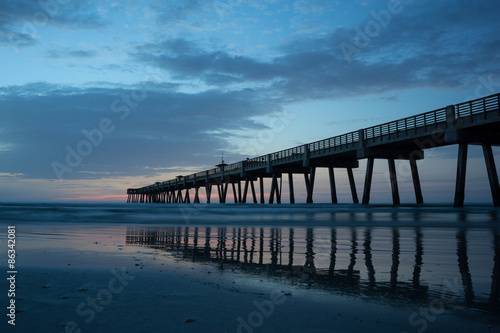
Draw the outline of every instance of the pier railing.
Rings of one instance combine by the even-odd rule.
[[[263,156],[262,156],[251,158],[246,160],[246,168],[249,169],[257,169],[265,167],[267,164],[267,155]]]
[[[411,131],[415,131],[420,128],[426,129],[436,129],[439,123],[447,122],[447,108],[442,108],[436,110],[401,119],[378,125],[370,127],[364,129],[364,136],[365,140],[378,138],[389,135],[396,135],[397,138],[401,135],[408,135]]]
[[[457,119],[463,117],[470,116],[471,118],[475,115],[481,114],[485,114],[489,111],[499,110],[500,100],[500,94],[496,94],[490,96],[458,104],[455,107],[456,115]]]
[[[295,147],[283,150],[270,154],[269,153],[271,164],[272,165],[278,165],[284,163],[302,160],[304,155],[305,150],[304,146],[298,146],[296,147]]]
[[[236,162],[238,163],[227,164],[229,165],[225,166],[224,171],[228,173],[234,173],[241,172],[241,162]]]
[[[309,152],[313,155],[320,153],[327,152],[333,152],[338,151],[344,148],[352,148],[352,145],[359,142],[359,131],[356,131],[344,134],[330,138],[318,141],[308,144]]]

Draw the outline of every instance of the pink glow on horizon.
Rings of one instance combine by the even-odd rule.
[[[58,198],[58,201],[85,202],[111,202],[126,203],[127,199],[127,195],[125,194],[118,194],[114,195],[83,195],[75,197],[62,198]]]

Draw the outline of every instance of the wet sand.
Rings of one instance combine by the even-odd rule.
[[[110,224],[56,224],[45,225],[24,223],[18,226],[16,292],[16,326],[8,325],[5,317],[1,326],[13,332],[218,332],[435,332],[500,332],[499,326],[486,321],[465,318],[440,309],[437,301],[424,306],[402,306],[395,302],[372,301],[309,288],[302,284],[285,284],[276,278],[244,273],[237,269],[220,269],[217,264],[184,261],[177,254],[126,244],[126,227]],[[9,286],[3,281],[2,289],[7,290]]]

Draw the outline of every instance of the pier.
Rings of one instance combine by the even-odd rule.
[[[194,191],[194,203],[200,203],[200,189],[204,189],[207,204],[211,202],[212,188],[217,187],[217,195],[219,203],[225,203],[230,184],[235,203],[246,203],[250,194],[250,202],[266,204],[264,179],[271,179],[271,184],[266,201],[270,204],[282,202],[282,176],[288,177],[290,203],[295,204],[295,188],[293,180],[294,173],[303,175],[307,203],[313,203],[316,168],[328,168],[331,199],[332,204],[338,203],[334,169],[346,169],[353,203],[360,203],[354,180],[353,169],[359,167],[359,160],[367,158],[367,164],[361,204],[369,204],[373,170],[375,160],[386,160],[390,177],[390,189],[394,205],[399,205],[400,201],[395,160],[407,160],[411,169],[416,204],[424,203],[416,160],[424,159],[424,150],[457,144],[458,150],[454,207],[464,206],[468,145],[478,145],[482,146],[492,198],[494,206],[500,206],[500,188],[492,150],[492,146],[500,145],[500,93],[485,97],[450,106],[329,138],[230,164],[221,163],[215,168],[138,188],[127,189],[127,203],[191,203],[190,191]],[[256,192],[255,182],[259,182],[259,193]]]

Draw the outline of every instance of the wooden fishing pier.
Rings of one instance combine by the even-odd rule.
[[[250,189],[252,203],[265,203],[264,178],[272,179],[268,200],[269,204],[282,203],[281,182],[284,175],[288,176],[289,192],[289,203],[295,203],[295,194],[293,174],[301,174],[305,177],[306,203],[313,203],[316,168],[328,168],[332,204],[337,203],[337,193],[334,172],[335,168],[342,168],[347,170],[353,203],[359,203],[352,169],[358,168],[360,159],[367,159],[367,166],[361,204],[369,204],[373,170],[375,159],[383,159],[388,161],[392,198],[394,205],[400,205],[400,200],[395,163],[395,160],[408,160],[411,171],[416,203],[422,205],[423,199],[418,170],[416,161],[424,158],[424,150],[443,146],[458,145],[456,184],[454,202],[454,207],[462,207],[464,202],[468,145],[482,145],[482,147],[494,206],[500,206],[500,188],[492,150],[492,146],[500,145],[500,93],[450,106],[314,142],[230,164],[221,163],[215,168],[138,188],[127,189],[127,203],[191,203],[190,190],[194,190],[194,203],[200,203],[200,187],[205,189],[206,204],[210,202],[213,185],[217,188],[219,203],[225,203],[230,183],[235,203],[246,203]],[[258,199],[255,186],[258,180],[260,193]]]

